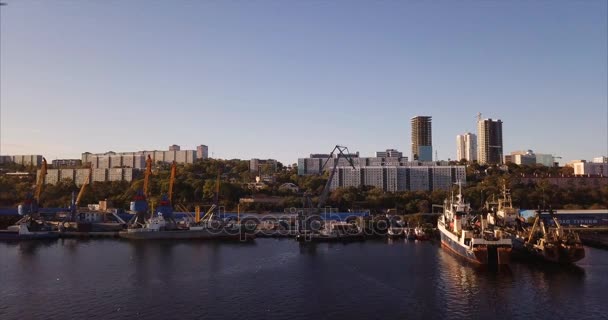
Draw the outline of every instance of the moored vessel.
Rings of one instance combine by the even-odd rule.
[[[6,230],[0,230],[0,240],[8,241],[31,240],[52,239],[56,239],[59,237],[58,233],[53,231],[51,226],[50,226],[44,222],[46,221],[34,219],[30,217],[25,217]]]
[[[512,247],[512,243],[511,239],[503,235],[501,230],[493,230],[487,229],[484,217],[472,217],[470,205],[463,200],[461,186],[459,186],[459,193],[454,201],[454,196],[444,201],[443,213],[438,220],[438,229],[440,234],[442,246],[447,249],[475,264],[486,265],[504,265],[509,263]]]
[[[416,240],[422,240],[420,241],[429,240],[429,237],[425,230],[424,230],[422,226],[418,226],[414,228],[414,231]]]
[[[570,264],[579,261],[585,257],[585,249],[577,233],[573,231],[567,231],[561,226],[552,209],[544,210],[538,209],[536,213],[535,221],[529,230],[510,233],[514,243],[514,250],[520,254],[532,256],[548,262],[564,264]],[[553,225],[549,222],[552,221]]]

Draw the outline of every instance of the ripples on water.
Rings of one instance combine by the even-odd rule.
[[[608,287],[608,251],[587,248],[587,257],[575,266],[567,268],[549,267],[539,264],[512,263],[510,268],[492,271],[472,267],[434,243],[385,240],[340,244],[301,244],[289,239],[259,239],[250,243],[191,242],[155,242],[141,243],[116,240],[93,240],[89,241],[67,239],[48,243],[37,242],[10,244],[0,243],[0,319],[191,319],[285,319],[381,319],[394,318],[413,319],[514,318],[595,319],[606,317],[608,310],[603,291]]]

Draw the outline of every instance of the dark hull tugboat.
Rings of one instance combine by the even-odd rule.
[[[564,264],[570,264],[579,261],[585,257],[585,251],[578,234],[572,231],[565,231],[557,219],[553,210],[537,210],[536,217],[533,225],[529,231],[512,235],[516,251],[523,254],[527,254],[548,262]],[[547,218],[553,221],[553,226],[549,226]]]

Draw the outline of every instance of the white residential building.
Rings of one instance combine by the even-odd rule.
[[[578,176],[608,176],[608,163],[583,162],[577,162],[572,164],[574,170],[574,174]]]
[[[477,160],[477,136],[474,134],[468,132],[461,135],[457,135],[456,141],[457,145],[457,161],[464,159],[470,162]]]
[[[466,171],[465,166],[416,166],[412,167],[396,166],[370,166],[353,168],[349,166],[337,167],[336,173],[330,187],[333,190],[339,187],[358,187],[361,185],[376,187],[388,192],[405,191],[421,191],[444,190],[450,189],[453,184],[459,181],[466,183]]]

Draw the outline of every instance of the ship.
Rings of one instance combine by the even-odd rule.
[[[48,222],[56,227],[62,236],[75,236],[103,234],[108,235],[114,235],[121,230],[125,229],[127,223],[114,212],[105,208],[105,200],[103,209],[97,210],[81,210],[78,206],[83,191],[86,184],[84,184],[77,198],[72,193],[72,199],[69,212],[63,212],[57,213],[55,217]]]
[[[577,233],[571,230],[567,231],[561,226],[552,209],[546,210],[537,209],[533,226],[528,230],[510,233],[514,244],[514,249],[516,253],[535,257],[547,262],[563,264],[570,264],[579,261],[585,257],[585,251],[582,243]],[[549,221],[554,222],[551,227]]]
[[[502,198],[497,201],[487,201],[485,208],[488,212],[487,217],[488,224],[495,226],[511,228],[517,228],[521,227],[523,220],[520,215],[519,209],[513,207],[510,191],[503,184],[502,194]]]
[[[58,233],[54,232],[51,226],[47,224],[44,220],[39,220],[28,216],[22,219],[14,225],[7,228],[7,230],[0,230],[0,240],[7,241],[31,240],[56,239],[59,237]]]
[[[470,205],[463,200],[461,185],[459,183],[459,193],[454,201],[454,196],[444,201],[443,212],[438,221],[437,227],[440,234],[442,246],[443,247],[475,264],[482,265],[505,265],[509,263],[512,249],[512,239],[503,235],[501,230],[493,230],[486,228],[487,220],[482,216],[472,216]]]
[[[25,240],[50,239],[56,239],[60,236],[54,231],[52,226],[39,214],[38,209],[37,200],[28,194],[23,204],[19,205],[17,213],[23,217],[13,225],[8,227],[6,230],[0,230],[0,240],[10,241]]]
[[[181,225],[174,220],[172,208],[166,197],[163,197],[155,215],[149,218],[144,218],[147,211],[147,204],[145,201],[145,196],[139,193],[135,200],[131,204],[131,210],[135,212],[135,216],[127,229],[119,232],[118,234],[120,238],[135,240],[158,240],[181,239],[194,239],[241,240],[239,241],[251,240],[255,238],[255,226],[251,227],[237,222],[228,221],[215,217],[214,212],[216,206],[212,205],[203,218],[200,218],[200,212],[197,206],[195,221],[191,222],[186,222]]]
[[[44,183],[44,178],[47,172],[47,163],[45,158],[42,158],[42,163],[41,170],[36,183],[35,194],[28,193],[23,203],[18,206],[18,214],[23,217],[13,225],[4,230],[0,230],[0,240],[13,241],[24,240],[47,239],[57,239],[58,235],[42,216],[39,212],[40,197]]]

